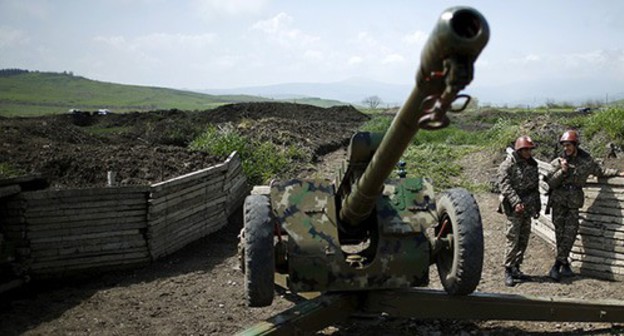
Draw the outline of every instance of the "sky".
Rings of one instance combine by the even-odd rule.
[[[473,7],[482,13],[488,21],[491,33],[490,41],[475,65],[475,79],[470,87],[481,101],[539,103],[544,100],[591,99],[611,100],[624,98],[624,0],[513,0],[503,1],[387,0],[383,1],[353,0],[170,0],[0,0],[0,67],[55,72],[71,71],[76,75],[100,81],[191,90],[220,89],[290,83],[331,83],[358,78],[392,84],[413,85],[422,47],[440,15],[447,8],[459,5]]]

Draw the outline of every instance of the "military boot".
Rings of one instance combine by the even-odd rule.
[[[554,281],[558,282],[560,279],[560,271],[561,263],[558,261],[556,261],[554,265],[552,267],[549,272],[549,277],[553,279]]]
[[[571,270],[570,265],[569,263],[563,263],[561,267],[560,275],[563,277],[571,277],[575,275],[573,271]]]
[[[510,267],[505,267],[505,285],[509,287],[512,287],[516,284],[514,280],[512,268]]]
[[[517,280],[526,280],[527,278],[527,277],[520,269],[519,265],[514,265],[512,268],[512,277]]]

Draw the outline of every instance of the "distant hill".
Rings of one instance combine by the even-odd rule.
[[[624,84],[624,80],[608,80],[600,77],[594,78],[581,78],[537,80],[519,80],[506,84],[485,81],[477,75],[475,81],[462,92],[471,95],[484,105],[507,106],[528,105],[537,106],[543,105],[550,101],[575,105],[582,105],[589,101],[596,102],[603,102],[607,100],[610,103],[624,98],[624,91],[620,91]],[[391,107],[400,106],[407,98],[414,87],[414,83],[402,84],[393,84],[376,81],[365,78],[354,77],[343,81],[324,83],[287,83],[271,85],[225,89],[209,89],[198,91],[210,94],[245,94],[277,99],[283,99],[287,97],[319,97],[361,105],[364,99],[371,96],[379,96],[382,101],[381,107]],[[610,83],[606,86],[612,91],[605,92],[605,83]]]
[[[414,85],[406,85],[390,84],[371,80],[364,78],[352,78],[342,81],[326,83],[289,83],[261,86],[243,87],[228,89],[209,89],[198,91],[210,94],[232,94],[232,93],[253,95],[276,99],[291,100],[309,99],[309,97],[321,97],[329,100],[346,102],[356,105],[362,105],[365,98],[372,96],[377,96],[381,98],[383,107],[390,106],[398,106],[402,104],[409,94]]]
[[[165,88],[118,84],[98,81],[74,75],[70,72],[61,73],[32,71],[16,69],[5,69],[0,71],[0,116],[28,116],[66,113],[71,109],[94,111],[101,109],[105,109],[116,112],[142,111],[164,109],[197,110],[204,110],[230,103],[268,101],[274,101],[274,99],[242,94],[235,94],[213,95],[203,93]],[[338,101],[326,100],[318,98],[302,98],[296,99],[296,103],[302,103],[325,107],[337,105],[347,105]],[[292,98],[284,101],[293,102]]]

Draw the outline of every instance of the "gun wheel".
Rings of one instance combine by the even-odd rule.
[[[274,238],[274,231],[271,208],[269,198],[264,195],[250,195],[245,199],[244,208],[244,233],[241,238],[242,252],[242,264],[244,272],[244,283],[245,287],[247,304],[251,307],[262,307],[271,305],[274,295],[274,275],[275,267],[274,248],[273,244]]]
[[[438,243],[444,247],[434,256],[441,282],[446,292],[451,295],[468,295],[476,289],[481,277],[484,250],[482,220],[478,206],[473,196],[466,190],[462,188],[454,188],[444,192],[437,204],[438,213],[440,221],[434,232]]]

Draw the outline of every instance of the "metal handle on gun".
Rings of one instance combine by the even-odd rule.
[[[431,73],[431,78],[445,78],[446,85],[444,90],[441,95],[430,95],[425,98],[421,104],[421,108],[425,114],[418,120],[419,127],[426,130],[432,130],[444,128],[450,124],[450,120],[446,114],[447,111],[458,113],[465,110],[471,100],[470,96],[466,94],[458,94],[472,79],[472,67],[470,62],[462,62],[454,58],[449,58],[444,61],[444,71]],[[460,99],[466,99],[459,108],[452,108],[452,104]],[[431,105],[430,109],[425,107]]]

